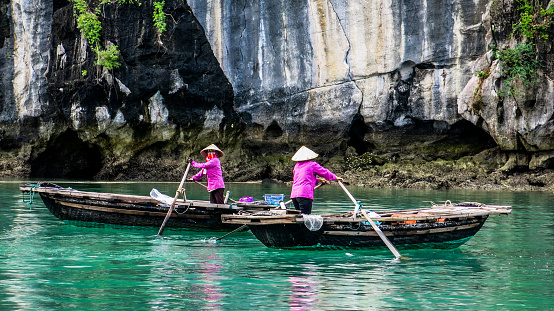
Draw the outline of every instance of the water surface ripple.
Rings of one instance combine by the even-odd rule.
[[[24,203],[16,182],[0,181],[0,310],[553,310],[554,281],[552,256],[554,252],[554,195],[545,193],[511,192],[381,190],[349,187],[353,195],[368,208],[376,210],[398,208],[428,207],[431,201],[475,201],[492,204],[508,204],[514,207],[510,216],[491,216],[479,233],[459,248],[447,250],[431,249],[401,249],[402,254],[411,260],[395,260],[387,249],[369,250],[328,249],[322,250],[283,250],[266,248],[248,232],[235,233],[216,243],[209,239],[224,234],[220,232],[199,232],[167,229],[162,237],[156,235],[158,228],[83,226],[65,223],[52,216],[37,196],[31,207]],[[179,183],[126,183],[58,182],[77,189],[147,195],[153,187],[172,196]],[[335,185],[317,190],[314,212],[346,212],[354,207],[339,187]],[[227,186],[235,199],[248,195],[260,199],[266,193],[290,193],[285,185],[231,184]],[[208,198],[205,190],[194,184],[187,184],[187,197],[192,198]]]

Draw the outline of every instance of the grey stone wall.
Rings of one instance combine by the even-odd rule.
[[[3,176],[70,177],[114,179],[177,179],[184,159],[210,143],[216,143],[227,151],[230,167],[244,174],[240,166],[247,162],[254,163],[253,175],[237,179],[273,177],[271,155],[287,158],[301,145],[310,145],[327,158],[344,155],[349,146],[360,154],[367,151],[426,154],[432,157],[460,157],[495,145],[514,154],[511,161],[524,166],[551,167],[554,96],[551,65],[547,65],[535,88],[528,90],[523,101],[496,97],[505,76],[489,52],[491,41],[507,46],[511,44],[510,27],[519,12],[512,0],[506,0],[500,11],[498,1],[478,0],[420,1],[312,0],[296,1],[274,0],[166,0],[167,32],[159,39],[152,24],[152,1],[144,1],[142,5],[115,5],[105,7],[102,14],[102,44],[119,46],[121,67],[110,71],[95,65],[95,55],[76,27],[71,5],[65,0],[0,0],[0,164]],[[550,43],[541,47],[542,56],[552,65],[552,48]],[[492,73],[486,80],[480,80],[476,74],[484,69]],[[497,24],[497,37],[491,32],[492,24]]]

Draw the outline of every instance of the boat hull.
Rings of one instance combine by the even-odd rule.
[[[363,225],[358,222],[345,226],[323,225],[318,231],[311,231],[302,223],[264,225],[249,225],[251,231],[264,246],[275,248],[318,247],[364,248],[385,247],[384,241],[367,225]],[[395,246],[403,246],[403,248],[420,247],[424,244],[429,248],[454,248],[464,243],[479,231],[488,217],[482,216],[477,218],[468,219],[457,222],[423,225],[382,226],[381,230]]]
[[[448,201],[443,204],[432,203],[432,207],[412,209],[379,211],[375,212],[367,211],[358,211],[340,214],[318,215],[304,215],[294,210],[274,210],[251,213],[242,213],[230,215],[222,215],[222,222],[248,225],[252,233],[266,246],[277,248],[314,247],[367,248],[386,246],[385,241],[404,248],[452,248],[463,244],[479,231],[490,215],[507,215],[511,213],[511,206],[499,205],[488,205],[476,202],[464,202],[454,204]]]
[[[90,223],[132,226],[139,226],[160,227],[168,211],[168,207],[152,205],[125,204],[124,207],[119,204],[111,204],[107,202],[98,201],[94,202],[82,201],[78,202],[70,202],[45,194],[40,194],[45,205],[52,214],[64,222],[85,226]],[[176,212],[174,212],[166,224],[166,228],[184,228],[195,229],[218,230],[226,231],[239,227],[236,225],[222,224],[221,217],[224,211],[211,210],[213,211],[193,209],[183,213],[183,207],[177,207]]]
[[[34,192],[38,193],[48,210],[56,217],[64,222],[81,226],[92,226],[96,227],[100,224],[149,227],[160,227],[169,210],[169,205],[157,201],[148,196],[129,195],[80,191],[69,188],[41,186],[37,187],[21,186],[20,190],[24,192]],[[225,204],[213,204],[205,201],[177,200],[174,210],[166,224],[166,228],[182,228],[198,230],[221,231],[231,231],[241,226],[236,224],[222,223],[220,215],[231,214],[240,210],[244,210],[245,206]],[[253,210],[269,209],[269,206],[261,205],[249,208]]]

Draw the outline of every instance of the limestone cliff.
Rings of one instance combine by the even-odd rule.
[[[519,52],[519,70],[526,71],[514,81],[514,93],[507,82],[510,77],[506,75],[507,68],[492,50],[473,61],[469,66],[474,74],[464,87],[458,96],[458,111],[464,118],[481,127],[491,135],[502,150],[512,151],[508,166],[528,166],[532,169],[539,168],[552,168],[554,156],[554,48],[552,20],[551,15],[542,20],[547,25],[545,32],[523,36],[513,29],[518,22],[522,13],[521,4],[515,1],[493,1],[489,7],[482,24],[487,30],[486,45],[500,49],[511,49]],[[540,61],[535,74],[526,75],[532,68],[523,65],[530,60],[520,59],[524,52],[516,50],[523,43],[529,43],[535,46],[531,61]],[[554,1],[536,1],[544,8],[552,8]],[[524,83],[528,79],[536,79],[536,83]],[[544,14],[536,11],[538,18]]]
[[[205,29],[216,56],[235,90],[235,105],[239,111],[252,116],[252,122],[264,125],[276,121],[287,137],[294,136],[302,129],[323,128],[339,137],[358,112],[368,124],[385,122],[399,127],[419,121],[437,121],[452,125],[462,119],[457,110],[457,96],[473,75],[468,65],[486,52],[485,36],[486,30],[481,24],[482,15],[486,12],[488,1],[410,1],[404,2],[345,0],[316,1],[253,1],[249,0],[223,1],[188,0],[193,11]]]
[[[0,162],[3,176],[63,177],[115,179],[178,179],[185,158],[213,141],[228,152],[228,176],[235,180],[290,177],[288,158],[302,144],[310,145],[326,159],[354,151],[380,153],[389,158],[413,153],[428,159],[457,158],[496,146],[511,155],[510,166],[552,167],[554,91],[551,40],[540,48],[546,65],[524,101],[495,96],[504,77],[491,55],[491,42],[504,47],[512,42],[510,22],[518,18],[517,1],[482,0],[416,1],[314,0],[296,1],[274,0],[165,0],[167,30],[159,40],[152,23],[152,1],[143,1],[141,5],[107,5],[102,9],[102,45],[117,45],[121,51],[119,68],[110,71],[94,64],[94,53],[77,28],[71,4],[64,0],[0,0]],[[485,80],[476,75],[486,69],[492,73]],[[496,37],[492,25],[498,25]],[[240,165],[250,161],[248,169]]]

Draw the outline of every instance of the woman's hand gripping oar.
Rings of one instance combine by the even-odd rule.
[[[165,217],[163,222],[159,230],[158,235],[162,235],[165,228],[166,224],[170,217],[175,205],[178,198],[180,194],[184,191],[183,186],[189,171],[191,164],[190,162],[189,162],[178,189],[177,190],[173,202],[170,206],[168,212]],[[186,197],[185,200],[186,202]]]
[[[401,255],[394,246],[388,239],[382,231],[375,223],[367,214],[363,209],[360,209],[360,210],[362,214],[368,221],[371,225],[374,230],[379,236],[396,258],[401,258],[402,256]],[[338,180],[338,183],[356,206],[354,214],[358,211],[359,207],[359,204],[346,188],[340,180]]]

